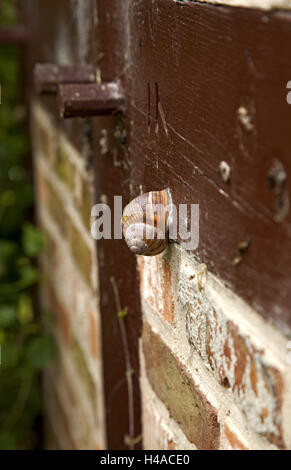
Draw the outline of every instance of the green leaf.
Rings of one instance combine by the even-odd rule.
[[[32,285],[40,279],[40,274],[37,269],[29,265],[24,265],[19,268],[21,279],[22,280],[18,281],[21,285],[21,288],[26,288]]]
[[[121,310],[117,313],[117,317],[121,319],[125,318],[128,314],[128,307],[125,307],[125,308]]]
[[[0,305],[0,328],[9,328],[14,325],[16,318],[16,310],[14,306],[12,305]]]
[[[17,243],[1,239],[0,240],[0,278],[7,278],[7,277],[13,268],[14,266],[14,260],[17,255],[19,249]]]
[[[31,286],[40,280],[40,274],[37,269],[33,268],[33,267],[28,265],[24,265],[19,267],[19,273],[21,278],[18,281],[9,283],[0,283],[0,295],[4,295],[15,294]]]
[[[34,314],[33,310],[33,306],[31,297],[27,294],[26,293],[22,293],[19,298],[17,313],[17,315],[18,319],[21,324],[25,324],[29,323],[33,320]]]
[[[23,228],[22,237],[22,242],[24,253],[29,257],[35,257],[39,255],[43,249],[44,245],[44,234],[31,224],[30,223],[26,223]]]
[[[30,366],[35,369],[43,369],[46,364],[53,358],[55,351],[55,345],[52,337],[48,335],[45,335],[31,339],[26,351],[26,356],[27,362]]]
[[[2,355],[1,360],[2,358],[1,368],[10,369],[12,369],[16,367],[19,363],[21,355],[22,349],[21,350],[21,345],[16,343],[5,343],[2,347]]]
[[[17,197],[15,191],[11,190],[4,190],[0,195],[0,205],[5,207],[9,207],[13,206],[16,202]]]
[[[17,448],[17,444],[15,436],[11,433],[0,433],[0,450],[16,450]]]
[[[7,258],[13,256],[15,256],[18,250],[18,246],[17,243],[10,241],[1,239],[0,242],[0,258]]]

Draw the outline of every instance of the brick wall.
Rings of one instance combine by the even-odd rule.
[[[143,401],[144,448],[191,448],[195,446],[199,449],[261,449],[290,447],[290,376],[291,368],[287,360],[287,339],[236,296],[219,280],[207,271],[207,267],[198,263],[195,259],[175,246],[171,246],[164,254],[156,257],[139,259],[140,282],[143,312],[143,331],[140,350],[142,367],[141,382]]]
[[[46,235],[46,248],[41,260],[43,279],[40,295],[42,309],[53,314],[54,318],[53,327],[58,348],[57,358],[45,373],[44,382],[46,412],[47,448],[80,449],[105,448],[105,436],[100,327],[100,314],[98,306],[98,279],[96,246],[90,235],[90,214],[94,199],[94,188],[93,175],[86,167],[85,159],[75,150],[67,139],[58,129],[49,113],[37,103],[32,107],[32,131],[35,154],[35,174],[39,224]]]

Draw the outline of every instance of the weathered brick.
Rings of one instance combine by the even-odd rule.
[[[47,207],[61,234],[68,243],[70,247],[74,260],[82,275],[85,281],[90,285],[92,281],[91,277],[93,262],[93,257],[92,250],[84,239],[83,235],[72,220],[68,212],[66,211],[64,202],[57,191],[47,179],[46,179],[42,173],[42,178],[41,183],[43,196],[42,201],[47,203]]]
[[[80,271],[75,268],[75,264],[68,247],[62,244],[55,230],[52,231],[49,225],[50,221],[46,219],[41,219],[42,224],[41,226],[46,238],[46,248],[42,254],[41,259],[41,268],[45,280],[49,280],[52,287],[58,294],[60,301],[64,306],[74,330],[77,334],[86,350],[87,358],[92,359],[94,362],[100,359],[100,321],[98,309],[98,300],[97,293],[92,291],[89,285],[85,288]],[[46,288],[41,296],[43,308],[46,310],[52,310],[49,301],[53,297]],[[46,281],[43,286],[46,287]]]
[[[51,376],[47,371],[44,375],[44,395],[45,400],[46,416],[48,416],[51,422],[53,421],[53,428],[55,432],[56,438],[60,446],[64,450],[77,450],[78,446],[72,436],[68,418],[66,414],[62,403],[56,391],[54,381],[51,380]],[[47,419],[45,416],[45,420]]]
[[[241,332],[238,326],[231,321],[219,307],[214,305],[206,291],[197,281],[197,274],[185,273],[182,269],[179,274],[178,295],[178,302],[185,317],[188,339],[192,347],[197,351],[208,368],[213,371],[219,383],[230,390],[234,399],[249,421],[254,430],[258,433],[266,436],[272,442],[283,447],[281,423],[281,406],[280,387],[282,387],[279,370],[274,374],[268,364],[264,359],[264,352],[256,347],[252,342],[251,338]]]
[[[217,411],[194,383],[179,361],[174,355],[158,334],[154,333],[148,323],[145,323],[143,330],[143,349],[147,376],[156,394],[168,409],[171,415],[183,430],[189,441],[196,445],[197,449],[215,449],[219,448],[220,427],[217,416]]]
[[[71,250],[73,256],[76,264],[80,271],[85,281],[91,286],[91,275],[92,271],[93,255],[91,250],[87,243],[84,239],[83,235],[80,231],[71,220],[67,217],[67,230],[66,239],[68,240]]]
[[[36,105],[33,111],[32,128],[34,151],[37,157],[38,158],[42,157],[48,160],[52,164],[54,163],[57,148],[57,144],[58,138],[56,131],[50,119],[46,113],[37,105]]]
[[[46,186],[47,197],[48,197],[47,203],[47,207],[50,213],[55,221],[61,233],[64,237],[66,236],[67,226],[67,221],[68,217],[64,206],[64,202],[60,196],[52,185],[47,179],[43,179],[42,184]]]
[[[90,346],[91,352],[93,357],[98,358],[100,357],[100,344],[98,330],[99,332],[97,317],[97,312],[93,310],[91,310],[89,314],[90,320],[90,327],[89,334]]]
[[[162,419],[151,404],[147,403],[143,408],[143,448],[151,450],[177,450],[177,445],[174,440],[174,436],[173,434],[167,425]]]
[[[170,416],[165,407],[153,391],[148,381],[144,375],[144,371],[142,366],[141,378],[142,398],[142,427],[143,431],[142,435],[143,439],[143,448],[151,450],[196,450],[195,446],[189,442],[183,432],[175,421]]]
[[[42,166],[41,166],[39,162],[35,163],[35,188],[37,196],[37,201],[38,209],[43,206],[47,206],[48,202],[48,190],[46,178],[43,171]]]
[[[55,163],[55,171],[59,178],[66,186],[73,195],[73,191],[74,193],[76,182],[76,167],[71,161],[61,142],[57,151]]]
[[[38,210],[38,220],[46,236],[46,245],[40,259],[40,264],[44,280],[40,290],[41,304],[43,311],[53,313],[56,320],[52,326],[58,346],[58,353],[49,379],[45,382],[46,407],[53,426],[48,437],[50,447],[74,449],[104,448],[105,434],[103,418],[102,375],[100,361],[100,351],[98,299],[92,271],[96,269],[97,258],[86,229],[90,227],[90,216],[92,197],[94,188],[92,175],[86,173],[82,158],[66,138],[53,127],[53,123],[44,109],[38,107],[33,126],[37,127],[35,168]]]
[[[79,214],[81,220],[86,228],[90,231],[91,223],[91,211],[94,200],[94,187],[92,174],[80,169],[81,163],[77,165],[75,161],[79,158],[82,162],[82,156],[72,149],[70,143],[63,137],[61,137],[55,161],[55,172],[62,183],[68,188],[72,202]]]
[[[56,292],[53,284],[46,275],[43,282],[41,291],[42,295],[42,303],[45,304],[45,310],[53,314],[55,319],[56,319],[57,325],[56,325],[58,330],[62,335],[64,342],[67,346],[71,346],[72,336],[72,326],[70,321],[70,317],[69,313],[64,305],[60,300]]]
[[[165,254],[153,257],[140,257],[139,260],[140,282],[141,295],[148,304],[163,317],[167,322],[172,323],[174,319],[174,301],[172,291],[172,274],[170,264]]]
[[[72,367],[69,367],[68,362],[70,354],[65,361],[63,348],[61,346],[58,360],[53,363],[46,372],[47,379],[53,384],[54,394],[57,401],[62,409],[62,413],[66,426],[65,435],[70,437],[74,444],[74,448],[81,449],[88,449],[93,448],[95,439],[94,430],[94,418],[92,421],[92,412],[88,411],[84,405],[83,397],[80,396],[80,381],[78,376]],[[65,354],[69,354],[68,349]]]
[[[91,211],[94,201],[94,187],[90,178],[82,178],[81,181],[81,195],[79,205],[79,209],[81,218],[83,222],[83,223],[88,230],[90,230],[91,226]]]
[[[224,429],[224,433],[227,444],[229,450],[248,450],[248,448],[241,441],[239,437],[234,430],[230,428],[227,424],[225,424]]]
[[[88,368],[84,354],[80,345],[75,337],[72,343],[72,348],[71,352],[73,361],[86,390],[88,397],[92,404],[94,410],[96,406],[96,391],[94,382],[90,372]]]

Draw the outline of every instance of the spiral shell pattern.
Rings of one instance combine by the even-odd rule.
[[[169,190],[166,189],[161,191],[153,191],[139,196],[133,200],[125,207],[122,218],[122,224],[124,237],[128,246],[133,253],[146,256],[154,256],[164,251],[168,244],[168,228],[171,200]]]

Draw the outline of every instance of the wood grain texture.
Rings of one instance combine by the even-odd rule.
[[[139,2],[129,1],[127,35],[127,63],[121,80],[127,95],[126,115],[129,123],[132,195],[137,196],[142,185],[143,191],[158,190],[165,187],[171,187],[174,203],[200,203],[200,244],[194,254],[236,292],[267,318],[274,322],[286,332],[290,332],[291,322],[290,308],[291,248],[290,180],[291,106],[286,103],[286,83],[290,79],[291,61],[287,46],[291,39],[291,15],[277,12],[269,13],[253,10],[160,0],[153,2],[145,0]],[[225,183],[218,172],[221,160],[230,166],[230,181]],[[251,241],[239,264],[235,262],[241,241]],[[284,182],[279,182],[281,171]]]

